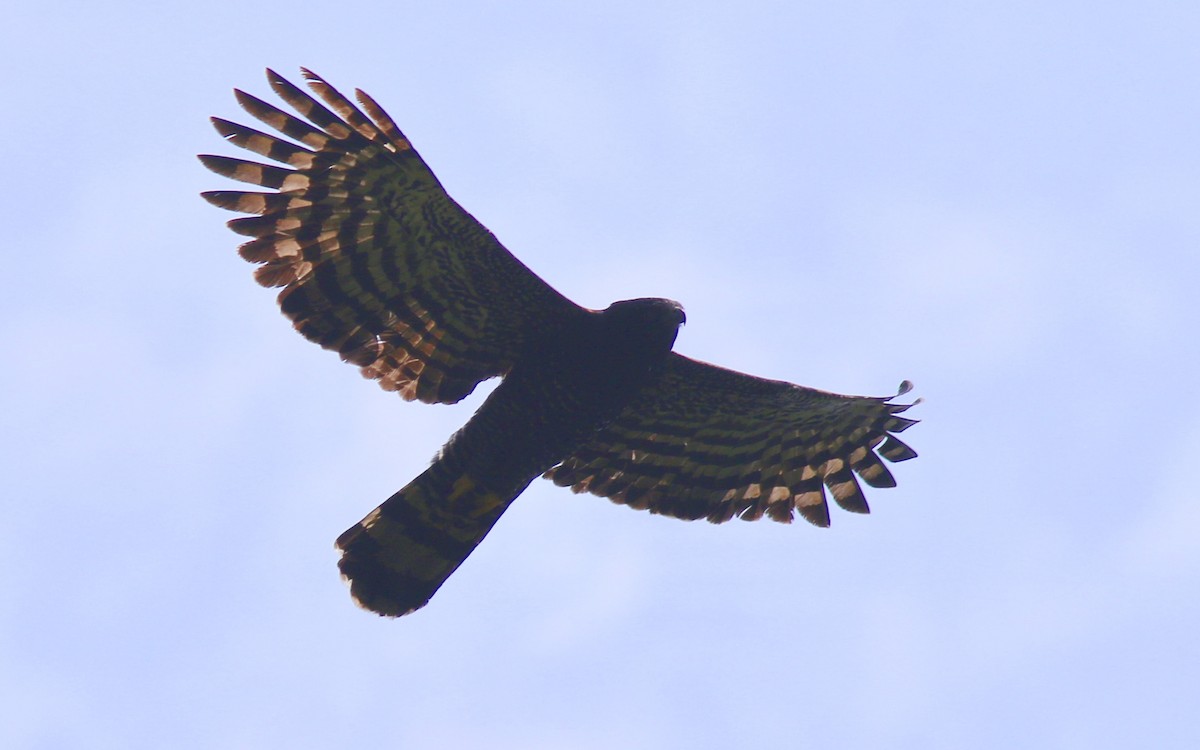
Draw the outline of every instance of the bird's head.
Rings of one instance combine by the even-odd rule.
[[[687,321],[682,305],[672,300],[657,298],[639,298],[612,303],[602,314],[606,321],[622,338],[650,351],[668,352],[672,347],[680,326]]]

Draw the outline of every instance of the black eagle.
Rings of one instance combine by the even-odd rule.
[[[253,238],[239,248],[262,285],[282,287],[278,303],[301,334],[361,368],[363,374],[407,400],[457,403],[486,378],[504,378],[472,418],[451,438],[427,470],[339,537],[340,569],[360,606],[393,617],[419,609],[476,547],[511,503],[538,476],[636,508],[683,519],[792,521],[794,511],[820,527],[830,523],[825,488],[846,511],[869,512],[855,474],[873,488],[896,485],[880,457],[899,462],[917,455],[894,435],[915,423],[898,415],[910,407],[884,398],[844,396],[751,376],[693,360],[671,351],[685,312],[677,302],[663,299],[626,299],[599,311],[582,308],[558,293],[511,255],[489,231],[453,201],[390,117],[363,91],[355,91],[361,109],[307,69],[302,74],[324,104],[268,69],[269,86],[305,120],[236,89],[237,100],[251,114],[291,141],[215,117],[212,122],[227,141],[287,166],[204,154],[201,162],[221,175],[267,188],[267,192],[211,191],[202,196],[221,208],[257,215],[228,222],[233,231]]]

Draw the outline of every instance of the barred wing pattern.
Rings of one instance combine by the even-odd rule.
[[[296,142],[289,141],[217,117],[212,120],[218,131],[233,144],[287,165],[280,167],[221,156],[200,156],[205,166],[225,176],[267,188],[275,192],[211,191],[203,197],[222,208],[260,216],[232,220],[231,229],[254,238],[239,248],[244,259],[260,264],[255,277],[264,286],[282,286],[278,304],[304,336],[360,367],[364,376],[409,400],[450,403],[463,399],[483,379],[508,373],[529,338],[587,313],[557,292],[512,256],[485,227],[453,201],[389,116],[366,93],[355,91],[362,110],[313,73],[302,71],[310,86],[329,108],[269,69],[269,86],[307,122],[237,89],[237,100],[252,115]]]
[[[914,458],[916,453],[893,435],[916,423],[898,415],[915,404],[893,404],[889,398],[843,396],[727,370],[672,353],[660,381],[637,396],[621,415],[579,450],[544,475],[558,485],[603,496],[635,508],[684,519],[706,518],[718,524],[737,516],[750,521],[766,515],[780,522],[791,522],[794,510],[819,527],[830,525],[824,489],[827,485],[837,504],[852,512],[867,513],[869,508],[854,474],[873,487],[893,487],[896,483],[880,456],[893,462]],[[912,388],[905,380],[897,396]]]

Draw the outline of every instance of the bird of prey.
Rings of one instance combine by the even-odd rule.
[[[221,175],[267,189],[255,192],[221,190],[202,193],[213,205],[254,216],[230,220],[233,231],[253,238],[240,246],[240,256],[259,265],[254,276],[261,285],[282,288],[277,301],[301,334],[353,364],[387,391],[428,403],[458,403],[486,378],[503,380],[422,473],[338,538],[339,567],[359,605],[382,615],[401,616],[424,606],[528,485],[541,475],[557,484],[661,515],[720,523],[735,517],[790,522],[795,512],[819,527],[830,524],[825,489],[848,512],[869,512],[856,476],[873,488],[896,485],[881,458],[899,462],[917,455],[894,435],[915,423],[898,415],[910,407],[887,398],[844,396],[748,375],[684,357],[672,350],[685,311],[667,299],[632,299],[591,311],[568,300],[527,268],[450,196],[390,117],[365,93],[356,90],[358,106],[308,69],[301,71],[315,97],[268,69],[269,85],[301,118],[237,89],[236,98],[246,111],[286,138],[213,117],[212,123],[227,141],[285,166],[202,154],[203,164]]]

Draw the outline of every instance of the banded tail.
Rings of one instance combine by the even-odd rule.
[[[506,497],[485,488],[468,475],[446,476],[444,465],[436,463],[339,537],[335,546],[343,553],[338,568],[350,584],[352,596],[361,607],[386,616],[401,616],[422,607],[483,539],[519,492]]]

